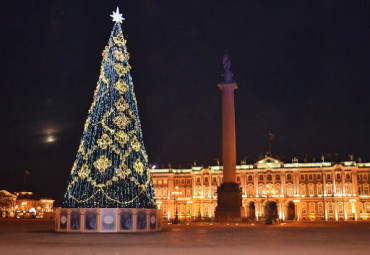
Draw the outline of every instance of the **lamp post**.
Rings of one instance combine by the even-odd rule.
[[[276,195],[276,191],[273,187],[268,184],[266,186],[267,190],[266,188],[266,195],[267,199],[266,206],[268,215],[266,215],[266,223],[264,224],[272,224],[272,220],[271,209],[269,203],[269,196],[272,195]]]
[[[175,191],[172,192],[173,196],[174,194],[175,208],[175,219],[173,223],[173,224],[177,224],[180,223],[178,216],[177,200],[178,195],[182,194],[183,193],[178,191],[179,187],[177,186],[175,186]]]

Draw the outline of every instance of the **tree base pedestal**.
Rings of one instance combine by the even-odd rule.
[[[55,213],[55,232],[98,233],[108,233],[131,232],[141,232],[158,231],[160,230],[161,216],[161,211],[157,209],[133,208],[58,208]]]
[[[215,221],[241,221],[244,216],[244,209],[242,206],[242,193],[238,183],[224,183],[217,189],[218,199],[218,205],[215,211]]]

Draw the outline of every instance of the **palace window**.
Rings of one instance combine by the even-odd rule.
[[[368,176],[369,175],[365,174],[364,173],[363,178],[366,182],[368,180]]]
[[[250,197],[254,197],[255,195],[254,189],[253,185],[249,184],[251,185],[248,185],[247,192],[247,196]]]
[[[338,204],[338,214],[343,214],[344,212],[343,203],[341,202],[339,203]]]
[[[357,180],[359,181],[360,180],[360,176],[358,174],[357,176]]]
[[[200,178],[197,178],[197,183],[200,183],[201,182]]]
[[[317,174],[317,179],[320,180],[321,178],[321,174]]]
[[[186,183],[188,184],[186,185],[191,185],[191,179],[187,179]]]
[[[328,205],[328,210],[329,214],[334,214],[334,206],[332,202],[329,202]]]
[[[263,181],[263,175],[260,175],[259,178],[260,181]]]
[[[326,179],[329,180],[331,179],[331,175],[329,174],[328,173]]]
[[[338,173],[336,176],[337,179],[341,179],[341,175]]]
[[[287,176],[287,180],[291,180],[292,179],[291,174],[288,174]]]
[[[237,182],[240,182],[240,176],[237,176]]]
[[[204,180],[205,183],[208,183],[208,177],[205,177]]]
[[[215,177],[213,177],[213,183],[217,183],[217,178]]]
[[[158,181],[159,186],[160,185],[162,184],[162,180],[160,178]]]
[[[341,196],[342,194],[342,187],[341,183],[338,183],[336,186],[336,192],[338,196]]]
[[[302,214],[307,214],[307,205],[304,201],[302,204]]]
[[[312,195],[313,197],[314,193],[314,184],[310,183],[308,189],[309,187],[309,195],[311,196]]]
[[[167,179],[164,179],[163,182],[164,185],[167,185]]]
[[[185,180],[183,178],[181,181],[182,182],[180,183],[184,185],[185,184]]]
[[[248,181],[252,181],[252,175],[249,175],[248,177]]]
[[[280,175],[276,175],[276,180],[279,181],[280,181]]]
[[[318,205],[318,213],[319,215],[323,215],[324,213],[324,207],[322,202],[319,202]]]
[[[314,179],[312,178],[312,174],[309,175],[309,180],[310,180]]]
[[[369,195],[369,188],[368,184],[365,184],[363,185],[364,195]]]
[[[350,179],[350,174],[347,173],[346,175],[346,179]]]
[[[322,194],[322,185],[323,184],[319,183],[317,185],[317,194],[320,195]]]
[[[293,195],[293,186],[291,183],[286,185],[288,186],[286,187],[287,191],[287,195],[288,197],[292,197]]]
[[[333,194],[333,185],[331,184],[327,184],[326,186],[327,190],[327,194],[329,195]]]
[[[179,181],[180,180],[176,179],[175,184],[178,185],[179,185]]]
[[[351,194],[352,192],[352,187],[351,183],[346,183],[345,189],[346,193],[347,194]]]
[[[272,176],[271,175],[267,175],[267,180],[272,180]]]
[[[309,204],[309,213],[311,214],[315,214],[315,204],[316,203],[312,202],[310,203]]]
[[[305,176],[303,174],[300,176],[301,180],[304,180],[305,178]]]

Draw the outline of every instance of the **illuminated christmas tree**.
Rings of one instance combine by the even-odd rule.
[[[99,79],[94,95],[93,101],[86,120],[80,145],[71,172],[71,177],[64,198],[63,207],[68,208],[155,208],[155,202],[153,198],[153,190],[149,172],[147,155],[145,150],[132,79],[130,74],[129,55],[123,35],[121,24],[123,19],[118,10],[111,15],[115,21],[108,44],[103,51],[103,57]]]

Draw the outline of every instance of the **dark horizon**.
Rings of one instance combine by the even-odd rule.
[[[216,84],[222,80],[222,54],[228,48],[231,58],[231,69],[239,88],[235,93],[237,163],[246,157],[249,163],[255,162],[268,152],[268,135],[270,130],[276,137],[272,146],[272,156],[289,163],[293,157],[319,162],[322,154],[333,154],[331,161],[346,161],[352,153],[355,160],[370,161],[369,133],[370,117],[369,89],[370,77],[370,18],[369,1],[340,2],[336,1],[230,1],[178,2],[122,1],[115,3],[96,1],[85,2],[45,1],[36,2],[20,1],[11,4],[2,2],[0,6],[2,35],[1,44],[3,51],[1,93],[2,138],[1,153],[0,188],[13,192],[23,190],[23,175],[26,170],[30,172],[28,189],[42,196],[54,197],[59,203],[66,187],[98,78],[102,52],[108,40],[113,24],[110,15],[118,4],[126,20],[122,25],[130,56],[131,72],[137,98],[145,145],[151,164],[187,168],[196,160],[198,165],[216,165],[215,157],[221,159],[221,94]]]

